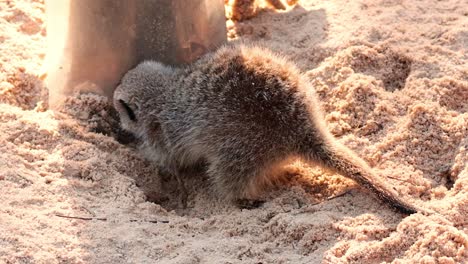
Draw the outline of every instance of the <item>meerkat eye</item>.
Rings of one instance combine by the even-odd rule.
[[[128,106],[126,102],[120,99],[119,100],[120,104],[124,107],[130,120],[133,121],[137,121],[136,116],[134,112],[130,107],[131,106]]]

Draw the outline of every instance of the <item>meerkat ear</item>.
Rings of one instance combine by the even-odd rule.
[[[128,116],[130,120],[135,122],[137,121],[136,116],[134,112],[131,108],[126,102],[121,99],[119,99],[119,102],[124,108],[127,113]]]

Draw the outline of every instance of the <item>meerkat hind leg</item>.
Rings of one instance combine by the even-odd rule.
[[[208,170],[208,174],[212,181],[217,193],[220,197],[234,202],[238,207],[246,209],[253,209],[262,206],[264,202],[259,196],[260,193],[265,187],[270,186],[277,176],[273,171],[277,166],[274,164],[281,164],[277,162],[261,160],[237,159],[230,159],[232,160],[220,161],[210,164]]]

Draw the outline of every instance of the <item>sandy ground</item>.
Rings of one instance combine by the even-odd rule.
[[[40,0],[1,0],[0,8],[0,263],[462,263],[468,260],[468,7],[464,0],[428,1],[304,0],[283,10],[274,10],[266,5],[232,8],[233,1],[229,1],[228,16],[238,20],[228,22],[229,38],[258,41],[296,62],[310,78],[311,86],[321,97],[329,128],[338,139],[358,153],[405,198],[439,212],[431,215],[403,215],[387,207],[349,180],[300,163],[291,164],[287,170],[287,183],[265,191],[265,203],[256,209],[242,209],[220,202],[212,196],[206,180],[200,175],[188,179],[190,187],[189,208],[179,209],[177,190],[171,178],[159,176],[157,169],[140,157],[133,144],[122,144],[113,137],[119,134],[112,109],[104,97],[88,95],[71,98],[65,111],[60,113],[47,110],[47,92],[40,78],[45,49],[44,3]]]

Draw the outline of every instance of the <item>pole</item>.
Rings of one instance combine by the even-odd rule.
[[[137,0],[133,1],[123,0],[46,0],[48,50],[46,58],[47,76],[45,81],[49,91],[49,105],[53,108],[60,106],[65,98],[76,93],[91,92],[111,97],[116,86],[124,74],[141,61],[150,59],[173,65],[177,65],[191,62],[207,52],[215,49],[226,42],[226,33],[224,11],[224,0]]]

